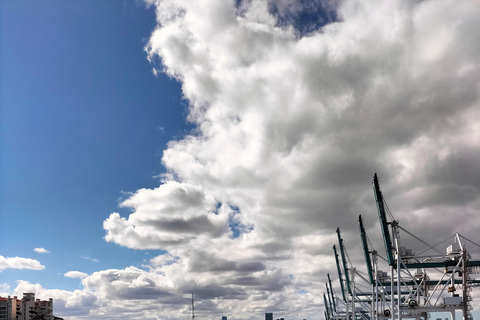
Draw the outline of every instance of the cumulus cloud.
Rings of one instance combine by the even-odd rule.
[[[8,257],[0,256],[0,272],[5,269],[22,269],[41,270],[45,269],[45,266],[41,264],[38,260],[28,258],[18,257]]]
[[[13,292],[13,294],[19,297],[23,296],[23,293],[30,292],[35,293],[36,298],[43,300],[54,299],[54,314],[61,317],[66,316],[74,320],[88,318],[88,314],[95,314],[98,307],[95,293],[87,289],[70,291],[64,290],[44,288],[41,284],[37,283],[36,284],[21,280],[17,280],[17,285]]]
[[[8,284],[4,283],[0,283],[0,296],[5,297],[9,295],[10,287]]]
[[[105,240],[134,249],[160,249],[168,252],[152,260],[149,271],[134,268],[102,271],[83,278],[82,283],[102,297],[111,296],[164,303],[166,317],[180,317],[167,303],[182,305],[190,292],[197,294],[206,313],[212,315],[228,311],[240,318],[248,318],[270,311],[301,318],[318,317],[326,273],[335,271],[331,247],[336,241],[335,228],[340,226],[354,262],[362,264],[356,218],[362,213],[369,235],[380,236],[371,182],[373,173],[379,172],[383,190],[394,215],[402,225],[434,243],[455,233],[473,234],[479,226],[480,196],[479,172],[480,136],[480,70],[478,66],[480,55],[480,7],[471,2],[433,1],[379,1],[347,0],[312,4],[324,17],[303,25],[292,18],[309,9],[299,1],[233,1],[150,0],[156,6],[158,26],[153,32],[145,51],[158,72],[164,72],[181,83],[184,96],[189,104],[188,118],[196,127],[192,133],[169,143],[161,159],[167,171],[159,188],[137,190],[120,205],[133,211],[127,217],[113,212],[104,222]]]
[[[49,253],[50,251],[42,247],[38,248],[34,248],[34,251],[38,253]]]
[[[74,278],[78,278],[82,279],[88,276],[88,274],[83,272],[77,271],[69,271],[64,274],[65,277]]]
[[[109,218],[104,221],[104,227],[107,231],[106,240],[118,243],[132,248],[145,249],[165,248],[187,243],[198,235],[206,234],[211,237],[219,237],[228,231],[228,209],[218,208],[215,198],[209,193],[199,188],[189,184],[170,181],[153,190],[141,189],[120,205],[132,208],[135,212],[127,219],[123,218],[117,213],[112,213]]]

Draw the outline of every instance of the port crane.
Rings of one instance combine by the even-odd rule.
[[[340,285],[342,295],[342,299],[334,296],[334,292],[331,283],[330,275],[327,273],[328,281],[326,285],[328,299],[324,297],[325,303],[327,306],[327,300],[335,303],[331,307],[329,302],[326,312],[328,319],[356,319],[371,320],[371,293],[359,285],[365,284],[370,285],[369,280],[353,266],[350,260],[346,249],[345,242],[341,236],[340,227],[336,231],[337,235],[341,262],[339,256],[336,245],[333,246],[334,253]],[[343,308],[337,308],[335,302],[338,302]]]
[[[391,219],[387,219],[388,207],[381,191],[377,174],[374,174],[373,187],[386,256],[385,260],[389,269],[389,274],[380,270],[378,260],[380,256],[376,250],[369,248],[366,233],[361,215],[358,220],[361,242],[363,248],[368,277],[358,277],[370,286],[370,292],[356,290],[355,282],[358,271],[347,263],[344,243],[337,228],[340,253],[342,257],[343,273],[335,245],[334,252],[343,300],[335,297],[330,278],[328,273],[327,294],[324,298],[326,311],[324,316],[329,320],[371,319],[388,320],[412,319],[427,320],[431,313],[446,312],[451,313],[451,319],[456,320],[456,311],[461,311],[463,320],[472,320],[471,291],[473,287],[480,286],[480,281],[474,278],[480,268],[480,260],[473,260],[466,248],[466,244],[480,246],[472,241],[457,233],[449,238],[435,245],[430,245],[401,226],[390,213]],[[417,254],[401,245],[400,233],[410,237],[427,248]],[[333,306],[333,302],[343,302],[345,310]],[[441,245],[448,241],[453,241],[442,253]],[[360,306],[358,310],[356,304]]]

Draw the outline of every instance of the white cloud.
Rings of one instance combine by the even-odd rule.
[[[126,218],[114,212],[104,222],[105,240],[136,249],[163,249],[169,252],[152,260],[149,271],[133,268],[97,272],[83,279],[85,287],[96,291],[103,298],[150,300],[157,296],[166,317],[180,318],[177,306],[185,302],[185,294],[196,292],[206,314],[229,312],[243,319],[269,310],[303,318],[317,317],[327,272],[335,273],[332,246],[336,241],[335,228],[340,226],[352,260],[363,267],[356,221],[361,213],[371,235],[379,234],[371,181],[374,172],[379,172],[384,193],[394,214],[408,230],[412,228],[434,243],[456,231],[471,235],[479,226],[480,201],[479,166],[480,72],[476,66],[480,56],[480,7],[469,2],[435,1],[373,1],[349,0],[331,4],[340,20],[304,35],[287,24],[281,14],[290,15],[303,9],[296,1],[282,1],[276,14],[271,12],[271,2],[256,0],[243,2],[236,8],[234,1],[214,0],[202,2],[183,0],[156,1],[158,26],[153,33],[146,49],[152,61],[160,58],[163,64],[158,68],[181,82],[185,98],[189,101],[189,118],[198,128],[190,135],[169,143],[161,159],[168,172],[158,188],[137,190],[121,204],[134,212]]]
[[[92,258],[88,256],[81,256],[80,258],[84,259],[85,260],[89,260],[95,262],[99,262],[99,260],[95,258]]]
[[[35,293],[36,298],[43,300],[53,299],[54,303],[54,315],[57,316],[64,317],[68,316],[68,318],[73,320],[89,318],[89,314],[95,314],[97,307],[97,298],[94,293],[87,289],[70,291],[64,290],[43,288],[39,283],[34,284],[27,281],[18,280],[17,285],[13,292],[13,294],[19,297],[23,296],[23,293],[28,292]]]
[[[50,251],[42,247],[38,248],[34,248],[34,251],[38,253],[49,253]]]
[[[74,278],[78,278],[82,279],[88,276],[88,274],[83,272],[77,271],[69,271],[64,274],[65,277]]]
[[[175,258],[169,254],[168,253],[166,254],[160,255],[150,260],[150,264],[153,266],[160,267],[164,265],[168,264],[175,261]]]
[[[135,212],[127,219],[123,218],[117,213],[112,213],[108,219],[104,221],[104,227],[107,231],[106,240],[118,243],[132,248],[151,249],[181,245],[193,239],[200,234],[204,234],[214,238],[219,237],[228,231],[228,208],[217,210],[215,198],[209,193],[201,189],[188,184],[170,181],[153,190],[142,189],[123,202],[121,206],[133,208]]]
[[[0,272],[5,269],[22,269],[41,270],[45,269],[45,265],[44,267],[38,260],[28,258],[16,257],[8,257],[0,256]]]
[[[9,295],[10,290],[10,286],[8,284],[4,283],[0,283],[0,296],[5,297]]]

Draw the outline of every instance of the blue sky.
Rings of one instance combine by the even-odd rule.
[[[0,296],[34,292],[42,299],[54,298],[56,315],[69,320],[159,320],[175,320],[188,318],[191,293],[195,293],[197,315],[202,319],[217,319],[223,315],[240,320],[261,319],[266,311],[287,319],[322,319],[326,274],[331,273],[337,295],[340,291],[332,249],[337,240],[335,229],[340,226],[352,265],[365,272],[356,219],[361,213],[370,241],[379,253],[384,251],[371,183],[374,172],[378,172],[388,205],[400,225],[430,244],[439,243],[457,232],[474,241],[480,227],[480,139],[480,69],[480,7],[474,3],[445,0],[349,0],[333,1],[273,0],[229,1],[225,0],[37,1],[3,0],[0,9]],[[420,253],[423,244],[403,233],[402,244]],[[470,244],[467,248],[476,260],[480,255],[478,248]],[[387,270],[381,259],[378,268]]]
[[[40,260],[47,268],[42,271],[21,271],[9,268],[0,274],[1,280],[13,286],[17,277],[34,282],[44,279],[56,287],[63,289],[77,288],[77,280],[63,277],[64,273],[72,269],[92,272],[99,269],[141,264],[146,257],[144,252],[137,252],[103,241],[104,231],[101,223],[110,212],[120,210],[117,206],[124,192],[130,192],[142,187],[158,186],[159,179],[154,177],[165,171],[160,162],[162,151],[169,140],[183,135],[188,128],[185,123],[185,108],[179,83],[160,73],[155,77],[143,49],[155,25],[155,12],[141,2],[127,1],[2,1],[1,8],[1,160],[1,231],[2,255],[29,257]],[[36,246],[49,249],[50,254],[40,254],[32,251]],[[100,260],[95,262],[80,257],[88,257]]]

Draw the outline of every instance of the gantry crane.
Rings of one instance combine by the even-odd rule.
[[[466,248],[466,242],[480,247],[479,245],[457,233],[438,244],[432,246],[405,229],[393,217],[389,222],[387,218],[388,207],[381,191],[377,174],[374,174],[373,187],[386,255],[385,259],[390,271],[390,275],[378,269],[378,257],[382,258],[374,249],[370,251],[362,218],[360,215],[358,221],[368,278],[364,277],[349,262],[343,239],[340,234],[340,227],[337,231],[339,249],[342,260],[343,272],[335,244],[333,247],[342,296],[343,300],[335,296],[329,273],[326,286],[327,294],[324,298],[326,320],[366,319],[379,320],[397,320],[406,319],[427,320],[432,312],[450,312],[452,320],[456,320],[455,310],[463,313],[463,320],[472,320],[470,290],[475,286],[480,286],[480,280],[474,279],[475,271],[480,269],[480,260],[472,260]],[[400,232],[405,233],[424,245],[426,249],[417,254],[401,245]],[[370,292],[359,291],[355,284],[357,276],[370,286]],[[453,242],[443,253],[437,248],[449,240]],[[344,306],[344,310],[335,302],[339,302]]]
[[[462,310],[464,320],[471,320],[470,306],[469,287],[479,284],[480,281],[471,278],[471,269],[480,266],[480,260],[471,260],[462,239],[469,240],[456,233],[454,237],[454,244],[449,246],[444,254],[437,249],[438,245],[432,246],[406,230],[395,220],[387,221],[385,200],[380,189],[378,175],[374,174],[373,186],[386,253],[388,265],[390,266],[390,283],[383,283],[390,286],[391,319],[427,319],[430,312],[450,312],[455,320],[455,310]],[[401,246],[400,237],[401,230],[428,247],[420,254],[415,255],[412,251]],[[462,290],[462,297],[455,292],[459,286]],[[432,250],[436,254],[429,254]]]

